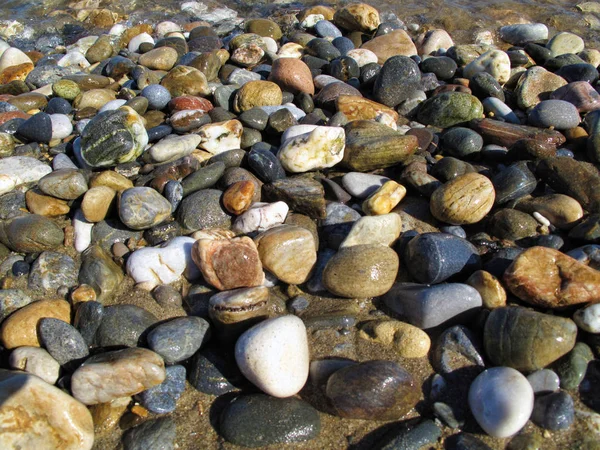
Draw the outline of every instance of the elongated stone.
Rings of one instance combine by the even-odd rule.
[[[397,112],[393,109],[380,103],[357,96],[347,95],[340,95],[336,100],[336,107],[338,111],[343,113],[347,117],[349,121],[360,120],[374,120],[383,121],[386,123],[395,124],[399,117]]]
[[[486,118],[474,120],[470,122],[469,126],[483,136],[485,144],[495,144],[507,147],[510,147],[520,140],[525,139],[530,139],[547,144],[552,144],[558,146],[566,142],[566,138],[559,131],[550,130],[524,125],[519,125]]]
[[[314,219],[324,219],[326,215],[325,193],[322,184],[312,178],[304,177],[293,177],[276,180],[263,186],[263,194],[266,200],[273,201],[283,201],[294,211],[300,214],[305,214]]]
[[[458,92],[444,92],[426,100],[421,104],[418,111],[417,118],[421,123],[442,128],[446,128],[483,117],[483,106],[477,97],[466,93]]]
[[[310,132],[290,139],[284,143],[279,150],[277,155],[283,167],[290,172],[298,173],[327,168],[332,167],[342,160],[344,155],[345,139],[345,133],[343,128],[337,127],[329,127],[319,126]]]

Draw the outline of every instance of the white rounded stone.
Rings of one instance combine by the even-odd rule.
[[[548,30],[547,26],[541,23],[528,23],[524,24],[514,24],[501,27],[499,31],[500,37],[504,41],[514,45],[526,43],[526,42],[547,40],[548,36]]]
[[[309,352],[306,328],[302,320],[292,314],[266,320],[254,326],[242,334],[235,345],[235,359],[244,376],[264,392],[275,397],[283,398],[292,396],[299,392],[305,384],[309,374]]]
[[[428,55],[436,53],[439,49],[448,49],[454,46],[454,43],[450,35],[444,29],[435,29],[427,32],[418,37],[416,44],[420,55]]]
[[[69,52],[73,50],[77,50],[83,54],[86,54],[87,50],[98,40],[98,36],[90,35],[91,36],[86,36],[78,40],[73,44],[67,47],[67,51]]]
[[[342,184],[345,190],[353,196],[361,199],[365,199],[382,186],[388,181],[390,181],[390,178],[384,176],[354,172],[349,172],[342,177]]]
[[[79,209],[75,212],[72,223],[74,231],[74,246],[77,252],[82,252],[89,247],[91,243],[92,235],[92,230],[94,223],[87,221],[81,209]]]
[[[486,433],[492,436],[502,438],[511,436],[518,432],[528,421],[533,409],[534,395],[530,382],[519,371],[508,367],[495,367],[486,370],[477,377],[470,386],[468,397],[469,406],[476,420]]]
[[[491,50],[484,53],[466,66],[463,68],[463,77],[470,79],[476,74],[482,72],[486,72],[493,76],[500,84],[504,84],[510,79],[511,73],[510,59],[506,52],[499,50]]]
[[[119,23],[112,26],[108,34],[112,36],[119,36],[127,29],[125,25],[120,23]]]
[[[273,53],[277,53],[278,49],[277,43],[276,42],[273,38],[269,37],[262,37],[262,39],[266,47],[267,51]]]
[[[171,21],[163,21],[156,25],[154,32],[160,38],[164,37],[167,34],[173,32],[181,32],[181,27],[177,24]]]
[[[85,57],[83,53],[78,50],[71,50],[63,57],[57,62],[58,66],[64,67],[68,67],[75,66],[83,69],[89,67],[90,65],[89,61]]]
[[[218,154],[230,150],[240,148],[243,129],[242,123],[235,119],[229,121],[213,123],[208,124],[201,127],[197,134],[201,137],[200,147],[205,150],[213,154]]]
[[[39,181],[44,176],[52,172],[52,168],[48,165],[32,157],[24,156],[14,156],[0,159],[0,191],[8,192],[6,189],[12,185],[9,190],[22,185]]]
[[[44,348],[24,346],[14,349],[11,353],[9,359],[9,364],[11,368],[21,370],[37,376],[46,382],[53,385],[58,380],[60,369],[60,365]]]
[[[201,142],[201,136],[194,134],[180,136],[174,135],[170,135],[153,145],[148,151],[149,155],[154,163],[164,163],[176,160],[192,153]]]
[[[287,109],[294,117],[298,121],[305,117],[306,113],[292,103],[285,103],[287,104],[276,106],[263,106],[259,108],[266,112],[266,113],[270,115],[282,109]]]
[[[52,139],[63,139],[71,135],[73,131],[73,125],[69,117],[63,114],[51,114],[50,117],[52,125]]]
[[[10,47],[5,50],[0,58],[0,72],[9,67],[16,66],[22,64],[28,63],[33,64],[32,60],[22,51],[14,47]]]
[[[536,394],[550,393],[558,391],[560,386],[560,381],[558,375],[553,370],[547,369],[541,369],[534,372],[527,376],[527,379],[531,385],[535,395]]]
[[[310,132],[287,140],[280,148],[277,155],[283,167],[290,172],[299,173],[333,167],[343,159],[345,146],[345,132],[343,128],[337,127],[318,126]]]
[[[283,45],[278,51],[276,55],[282,58],[294,58],[298,59],[302,57],[304,48],[300,44],[289,42]]]
[[[0,58],[3,54],[10,46],[7,42],[2,39],[0,39]]]
[[[561,32],[554,35],[546,45],[546,47],[551,51],[552,57],[555,57],[564,54],[569,54],[573,53],[576,54],[584,50],[585,46],[584,40],[576,34],[568,32]]]
[[[255,203],[244,213],[237,217],[232,227],[233,231],[239,234],[247,234],[256,231],[265,231],[275,226],[282,224],[285,220],[289,211],[288,205],[282,201],[271,203]]]
[[[155,43],[153,38],[147,33],[141,33],[131,39],[128,45],[128,50],[131,52],[138,52],[139,48],[142,43],[149,43],[153,45]]]
[[[318,22],[325,19],[324,15],[320,14],[308,14],[301,23],[302,28],[313,28],[316,24]]]
[[[123,99],[116,99],[107,102],[99,109],[98,113],[101,113],[107,111],[113,111],[125,105],[127,101]]]
[[[600,303],[597,303],[581,309],[575,312],[573,319],[578,326],[578,327],[587,332],[592,333],[600,333]]]
[[[372,63],[378,63],[378,58],[376,54],[370,50],[366,49],[358,49],[353,49],[347,52],[346,56],[350,57],[356,61],[359,67],[362,67],[367,64]]]

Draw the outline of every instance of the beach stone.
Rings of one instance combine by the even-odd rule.
[[[286,177],[284,169],[278,158],[269,150],[255,146],[253,146],[248,156],[248,164],[262,181],[266,183],[285,178]]]
[[[298,398],[275,398],[262,394],[250,394],[236,397],[226,406],[221,415],[219,423],[219,432],[227,441],[240,446],[255,448],[270,445],[309,441],[318,436],[321,426],[319,414],[312,406]]]
[[[248,181],[241,181],[234,183],[226,189],[223,195],[223,205],[226,210],[232,214],[237,215],[241,214],[247,210],[251,206],[253,197],[255,192],[255,187],[252,182],[247,180]]]
[[[82,253],[78,279],[79,283],[91,286],[94,290],[99,301],[108,300],[123,282],[123,273],[120,266],[115,263],[108,252],[98,245],[92,245]]]
[[[393,213],[383,215],[362,217],[355,222],[347,236],[341,244],[339,249],[358,245],[379,244],[385,246],[391,246],[398,238],[402,230],[402,223],[400,215]]]
[[[560,430],[569,428],[575,422],[575,409],[572,397],[564,391],[561,391],[541,396],[536,398],[531,416],[531,421],[542,428],[548,430]]]
[[[70,288],[78,284],[78,273],[79,269],[73,259],[65,254],[57,252],[45,251],[33,263],[29,274],[28,285],[29,289],[36,289],[55,290],[63,286]]]
[[[406,31],[398,29],[384,35],[376,37],[368,41],[360,47],[372,51],[378,58],[378,64],[382,65],[390,58],[398,55],[411,57],[418,54],[416,46]]]
[[[418,64],[412,59],[406,56],[394,56],[387,59],[383,65],[378,75],[373,88],[373,95],[375,100],[389,107],[395,107],[402,102],[409,98],[415,90],[419,89],[421,81],[421,74]]]
[[[234,102],[234,110],[239,113],[249,110],[255,107],[270,106],[277,106],[282,104],[282,92],[280,87],[275,83],[268,81],[250,81],[242,86],[235,95]]]
[[[61,320],[53,318],[42,318],[38,324],[38,331],[39,339],[42,344],[54,359],[62,366],[79,359],[86,358],[89,354],[88,346],[79,332],[71,325]]]
[[[405,358],[421,358],[428,355],[431,345],[431,341],[429,337],[425,332],[414,326],[406,323],[394,320],[384,320],[380,321],[370,321],[360,328],[359,336],[367,341],[378,343],[393,348],[400,357]]]
[[[566,101],[574,105],[579,113],[589,112],[600,108],[600,94],[593,88],[589,82],[585,81],[574,81],[553,91],[550,95],[550,99],[553,99]]]
[[[343,113],[347,117],[348,121],[359,120],[368,120],[375,119],[395,129],[395,125],[398,120],[398,114],[391,108],[389,108],[382,104],[358,96],[342,95],[336,99],[336,107],[338,111]]]
[[[308,66],[302,60],[294,58],[279,58],[273,62],[271,71],[268,80],[275,83],[283,90],[295,94],[302,93],[306,93],[310,95],[314,95],[315,89],[312,75]]]
[[[469,87],[474,95],[481,99],[484,103],[487,99],[488,103],[490,98],[496,98],[504,103],[505,99],[505,95],[503,89],[495,78],[490,74],[486,72],[477,72],[470,78]]]
[[[506,306],[507,294],[500,280],[490,273],[484,270],[477,270],[467,279],[465,283],[473,287],[478,291],[482,298],[483,307],[489,309]]]
[[[277,180],[263,186],[263,194],[265,198],[273,201],[284,202],[292,210],[300,214],[305,214],[311,218],[322,219],[326,218],[326,209],[325,192],[322,184],[317,181],[310,178],[300,177],[291,177]]]
[[[145,334],[150,327],[157,322],[156,318],[144,309],[134,305],[126,304],[122,304],[105,307],[101,324],[96,333],[96,345],[103,347],[118,346],[137,347],[140,342],[146,339]]]
[[[491,50],[484,53],[468,64],[463,69],[463,76],[468,79],[471,79],[476,73],[483,72],[489,73],[493,78],[497,80],[500,85],[504,85],[510,78],[511,74],[511,63],[508,54],[501,50]]]
[[[552,92],[567,84],[567,81],[563,78],[550,72],[539,66],[535,66],[528,69],[520,78],[514,92],[516,96],[518,106],[524,110],[534,106],[543,100],[547,100]]]
[[[352,365],[337,370],[327,380],[326,395],[338,415],[345,418],[377,420],[390,420],[399,419],[412,409],[419,399],[420,395],[413,377],[396,362],[375,360]]]
[[[468,128],[460,127],[454,127],[442,134],[441,145],[445,152],[448,152],[449,154],[458,158],[468,158],[477,155],[481,150],[483,146],[483,138],[476,132]]]
[[[600,286],[600,272],[585,265],[557,250],[544,247],[532,247],[518,256],[504,274],[504,281],[511,292],[524,301],[533,305],[546,308],[557,308],[582,303],[594,302],[599,300]]]
[[[41,142],[48,143],[52,137],[52,122],[49,114],[42,112],[35,114],[28,119],[19,126],[16,133],[19,138],[28,142]]]
[[[439,80],[447,80],[451,79],[454,75],[457,69],[457,65],[455,61],[450,58],[446,56],[441,56],[437,57],[430,57],[423,60],[420,64],[421,71],[424,73],[434,73]]]
[[[477,291],[469,285],[458,283],[449,283],[430,286],[413,283],[396,283],[392,288],[383,298],[384,304],[403,320],[421,329],[429,329],[445,323],[451,320],[459,320],[470,315],[481,307],[482,303],[481,297]]]
[[[19,289],[2,289],[0,292],[0,320],[4,320],[9,314],[33,302],[33,300],[23,291]]]
[[[416,43],[420,55],[430,55],[437,52],[441,49],[446,50],[454,46],[454,42],[448,32],[442,29],[434,29],[422,34],[417,38]]]
[[[81,204],[81,210],[86,220],[95,223],[104,220],[112,209],[117,194],[115,190],[106,186],[97,186],[88,190],[83,197]]]
[[[192,194],[183,199],[177,211],[177,219],[183,229],[194,232],[201,229],[214,228],[224,228],[229,229],[231,226],[231,218],[222,208],[220,203],[222,192],[215,189],[203,189]]]
[[[188,380],[193,387],[203,393],[217,396],[238,390],[238,386],[244,385],[244,378],[236,364],[232,354],[225,354],[219,349],[209,347],[201,350],[192,357]]]
[[[288,205],[285,202],[279,201],[274,203],[255,203],[245,212],[238,217],[233,224],[232,231],[239,234],[246,234],[258,231],[258,232],[265,231],[283,223],[289,211]]]
[[[166,367],[166,378],[161,384],[147,389],[138,395],[140,404],[150,411],[159,414],[169,413],[175,410],[177,401],[185,389],[186,371],[185,367],[180,365]]]
[[[562,65],[555,73],[569,82],[586,81],[590,83],[595,83],[598,79],[599,75],[598,71],[594,65],[580,61],[570,64]]]
[[[128,162],[133,160],[139,156],[148,142],[148,136],[143,124],[142,118],[131,108],[127,106],[122,106],[116,110],[102,112],[94,117],[85,128],[81,136],[81,158],[89,165],[93,167],[105,167]]]
[[[570,102],[562,100],[544,100],[537,104],[529,113],[528,120],[531,124],[542,128],[553,127],[558,130],[566,130],[578,126],[581,121],[577,108]]]
[[[226,151],[240,148],[243,129],[242,124],[236,120],[229,120],[222,122],[218,122],[205,125],[200,128],[197,133],[202,138],[199,147],[213,154],[218,154]]]
[[[573,33],[567,32],[559,32],[550,39],[546,46],[551,52],[553,57],[565,54],[576,54],[584,50],[585,44],[582,38]]]
[[[61,448],[67,450],[73,450],[77,449],[88,450],[92,448],[94,441],[94,428],[91,414],[84,405],[63,392],[34,375],[20,372],[3,370],[0,376],[0,388],[2,403],[0,410],[0,420],[4,423],[10,423],[15,424],[2,434],[0,445],[5,448]],[[19,417],[18,425],[14,422],[15,417]]]
[[[494,364],[512,367],[518,370],[531,371],[543,368],[555,361],[567,353],[574,347],[577,327],[570,319],[540,313],[517,307],[503,307],[492,310],[486,322],[484,332],[484,344],[487,355]]]
[[[375,30],[380,24],[380,19],[378,11],[372,6],[362,3],[353,3],[337,10],[334,15],[333,18],[334,23],[345,30],[352,31],[370,32]]]
[[[167,89],[172,97],[176,97],[186,95],[192,95],[207,96],[210,92],[206,77],[199,69],[187,66],[179,65],[171,69],[168,73],[160,82],[161,85]]]
[[[27,209],[34,214],[36,214],[48,217],[56,217],[67,214],[69,213],[70,209],[66,201],[64,200],[57,199],[53,197],[40,194],[33,190],[29,190],[26,194],[26,199]]]
[[[390,179],[380,175],[369,174],[357,172],[349,172],[342,177],[342,184],[345,190],[355,197],[362,199],[366,198],[374,192]]]
[[[516,241],[522,239],[536,235],[539,224],[535,218],[523,212],[507,208],[498,210],[491,216],[488,225],[489,233],[496,238]]]
[[[518,45],[525,44],[529,42],[536,42],[548,40],[548,30],[547,26],[541,23],[526,23],[524,24],[516,24],[504,26],[499,29],[500,38],[504,41],[514,45]]]
[[[481,267],[481,261],[476,247],[465,239],[446,233],[424,233],[412,239],[405,248],[402,260],[412,277],[420,283],[431,284],[436,284],[455,276],[460,277],[471,273]]]
[[[578,342],[571,351],[556,362],[554,366],[560,380],[560,387],[567,390],[574,390],[578,389],[586,374],[589,362],[594,360],[594,355],[590,347],[586,344],[582,342]]]
[[[152,49],[148,52],[141,55],[138,61],[139,64],[153,70],[160,70],[169,71],[175,64],[178,58],[178,52],[173,48],[165,46]]]
[[[402,427],[389,434],[386,434],[381,442],[386,444],[379,447],[383,450],[409,450],[413,448],[421,448],[428,445],[435,445],[441,435],[441,431],[437,424],[431,420],[424,420],[419,424],[411,428]],[[390,439],[390,434],[393,434],[393,438]],[[480,450],[472,448],[469,450]]]
[[[376,297],[385,294],[392,286],[398,273],[399,261],[398,255],[392,249],[377,244],[342,247],[328,263],[323,273],[323,283],[326,289],[335,295],[350,298]]]
[[[80,171],[73,169],[62,169],[56,170],[40,179],[37,184],[41,191],[48,195],[65,200],[72,200],[77,198],[84,194],[88,189],[87,181],[85,177]]]
[[[11,352],[9,360],[9,366],[13,369],[24,371],[37,376],[49,384],[54,385],[59,377],[59,373],[61,368],[59,363],[45,350],[41,348],[24,346],[16,349]]]
[[[532,388],[526,378],[516,370],[508,367],[495,367],[486,370],[475,379],[469,390],[469,406],[475,418],[479,424],[489,435],[502,438],[510,436],[518,432],[526,423],[532,412],[534,404],[534,396]]]
[[[290,397],[300,391],[307,380],[309,367],[309,353],[306,329],[301,319],[291,315],[264,320],[243,333],[237,341],[235,347],[235,356],[238,366],[246,378],[263,391],[272,396],[280,398]]]
[[[192,356],[210,337],[209,326],[207,321],[199,317],[179,317],[156,326],[147,336],[148,345],[150,349],[162,356],[166,364],[174,364],[184,360]]]
[[[154,189],[147,187],[133,187],[122,192],[119,201],[119,216],[122,222],[131,229],[138,230],[147,229],[163,222],[171,215],[171,204]]]
[[[557,374],[553,370],[547,369],[541,369],[534,372],[527,376],[527,378],[530,383],[535,394],[545,394],[554,392],[558,391],[559,387],[559,378]]]
[[[213,187],[222,176],[226,168],[223,162],[218,161],[197,170],[184,178],[181,183],[183,190],[183,195],[187,196],[201,190]]]
[[[578,326],[580,328],[587,332],[592,333],[600,333],[600,304],[592,304],[575,312],[573,319]]]
[[[283,168],[290,172],[297,173],[328,168],[333,166],[340,162],[344,156],[345,140],[345,133],[343,128],[339,127],[332,127],[318,126],[309,132],[289,139],[283,143],[278,152],[277,156]]]
[[[0,160],[0,195],[10,191],[15,188],[29,183],[36,182],[45,175],[49,174],[52,170],[50,166],[34,158],[27,156],[11,156]]]
[[[141,424],[126,431],[123,436],[123,446],[125,450],[142,450],[152,448],[163,450],[175,450],[176,428],[176,422],[170,417],[160,417],[160,418],[149,420]]]
[[[84,301],[77,308],[74,320],[74,325],[80,333],[88,347],[90,347],[94,344],[96,332],[99,327],[103,317],[104,311],[104,306],[100,303],[96,301]]]
[[[434,191],[431,197],[430,207],[432,215],[439,220],[455,225],[460,225],[476,223],[485,217],[492,207],[495,199],[495,192],[492,182],[486,177],[478,173],[471,172],[456,177]]]
[[[421,103],[417,115],[417,120],[426,125],[430,125],[442,128],[448,128],[483,116],[483,106],[477,98],[469,94],[460,92],[444,92],[428,99]]]
[[[38,300],[23,307],[13,313],[2,322],[0,329],[0,337],[3,346],[7,349],[12,349],[17,347],[26,346],[39,347],[40,343],[37,326],[40,319],[45,318],[55,318],[69,323],[71,310],[69,303],[62,300]]]
[[[90,357],[74,372],[71,378],[71,391],[74,397],[86,405],[92,405],[111,401],[121,397],[134,395],[144,390],[160,384],[164,381],[166,374],[163,360],[160,356],[149,350],[141,348],[126,348],[128,349],[107,352]]]
[[[90,180],[89,187],[91,188],[99,186],[104,186],[109,187],[118,192],[133,187],[132,181],[127,178],[119,173],[112,170],[106,170],[95,174]]]

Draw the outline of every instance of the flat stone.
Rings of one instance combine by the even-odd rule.
[[[552,127],[558,130],[565,130],[577,127],[581,121],[577,108],[570,102],[562,100],[544,100],[539,103],[529,112],[528,121],[533,125],[543,128]]]
[[[353,196],[362,199],[366,198],[384,184],[389,178],[383,176],[356,172],[349,172],[342,177],[342,183],[344,188]]]
[[[574,81],[553,91],[550,95],[550,99],[556,99],[566,101],[574,105],[579,113],[583,113],[593,111],[600,108],[600,94],[593,88],[589,82],[585,81]]]
[[[558,131],[542,129],[535,127],[524,125],[520,125],[486,118],[474,120],[470,122],[469,126],[483,136],[485,143],[511,147],[520,141],[529,140],[534,141],[540,145],[551,145],[558,146],[564,143],[567,139]]]
[[[583,50],[585,46],[583,39],[575,34],[568,32],[559,32],[550,39],[546,46],[551,52],[553,57],[555,57],[564,54],[569,54],[571,53],[576,54]]]
[[[406,323],[394,320],[383,320],[379,321],[370,321],[360,328],[359,336],[363,339],[390,347],[402,358],[421,358],[428,355],[431,345],[431,341],[429,337],[425,332],[414,326]]]
[[[325,192],[322,184],[315,180],[310,178],[300,177],[291,177],[272,181],[272,182],[263,186],[263,193],[266,199],[273,201],[280,201],[284,202],[294,211],[300,214],[304,214],[314,219],[323,219],[326,215],[326,209]]]
[[[559,76],[554,74],[539,66],[535,66],[530,68],[521,76],[515,89],[515,93],[517,100],[517,104],[521,109],[525,110],[536,105],[541,101],[549,98],[550,93],[567,84],[566,80]]]
[[[29,190],[26,194],[27,209],[34,214],[36,214],[48,217],[56,217],[67,214],[69,213],[70,209],[66,201],[38,193],[36,190]]]
[[[469,94],[460,92],[444,92],[428,99],[421,103],[417,115],[418,121],[424,124],[435,126],[441,128],[448,128],[452,126],[467,122],[473,119],[480,119],[483,115],[483,106],[477,98]]]
[[[387,181],[364,201],[362,205],[362,209],[365,214],[373,216],[386,214],[390,213],[406,195],[406,189],[403,185],[399,184],[392,180]]]
[[[273,228],[283,223],[289,211],[288,205],[284,202],[279,201],[274,203],[267,203],[257,202],[250,206],[250,208],[238,217],[233,224],[232,231],[239,234],[246,234],[258,231],[259,232]]]
[[[525,24],[514,24],[501,27],[499,31],[501,39],[513,45],[518,45],[530,42],[543,41],[548,39],[548,30],[547,26],[541,23],[527,23]]]
[[[164,450],[175,450],[176,428],[176,422],[170,417],[160,417],[160,418],[149,420],[141,424],[126,431],[123,436],[123,446],[125,450],[143,450],[153,448]]]
[[[551,430],[561,430],[569,428],[575,422],[575,408],[573,399],[567,392],[562,391],[553,393],[536,398],[531,417],[532,422],[544,429]]]
[[[0,160],[0,194],[8,192],[19,186],[30,183],[36,182],[45,175],[49,174],[52,170],[50,166],[34,158],[26,156],[11,156]]]
[[[0,292],[0,320],[4,320],[9,314],[33,302],[33,300],[23,291],[19,289],[2,289]]]

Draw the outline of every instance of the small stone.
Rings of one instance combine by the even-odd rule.
[[[562,391],[541,396],[535,399],[534,407],[531,416],[531,421],[542,428],[555,431],[569,428],[575,422],[575,411],[573,399],[568,393]]]
[[[239,181],[229,186],[223,195],[223,204],[226,210],[232,214],[239,215],[246,211],[251,206],[253,197],[255,192],[255,185],[250,181]]]
[[[578,326],[578,327],[587,332],[592,333],[600,333],[600,304],[594,304],[578,310],[574,313],[573,319]]]
[[[600,94],[593,88],[589,82],[585,81],[575,81],[557,89],[550,94],[550,98],[560,100],[566,101],[574,105],[579,113],[589,112],[600,108]]]
[[[17,187],[29,183],[36,182],[45,175],[49,174],[52,170],[50,166],[34,158],[27,156],[11,156],[0,160],[0,195],[10,191]]]
[[[172,136],[171,135],[166,138],[153,145],[148,151],[151,161],[155,163],[164,163],[171,162],[184,157],[192,153],[201,142],[201,137],[197,135]],[[173,115],[171,119],[173,120]]]
[[[517,100],[517,105],[524,110],[534,106],[541,101],[549,98],[550,93],[567,84],[566,80],[559,76],[554,74],[539,66],[535,66],[530,68],[521,76],[515,89],[515,93]]]
[[[491,179],[496,193],[496,204],[501,205],[525,196],[533,192],[537,185],[537,180],[535,176],[529,169],[526,162],[520,161],[500,171]]]
[[[362,205],[363,212],[369,215],[381,215],[390,213],[393,208],[397,206],[406,194],[406,188],[392,180],[389,180],[367,198]]]
[[[485,367],[485,363],[478,349],[479,345],[477,339],[469,329],[461,325],[457,325],[444,330],[438,339],[438,341],[433,353],[432,364],[436,371],[448,376],[449,378],[458,373],[465,372],[466,376],[471,378],[481,372]]]
[[[285,178],[286,176],[284,169],[278,158],[269,150],[254,146],[248,155],[248,164],[262,181],[266,183]]]
[[[441,145],[446,153],[447,151],[449,154],[458,158],[467,158],[475,156],[480,152],[483,146],[483,138],[476,132],[470,129],[462,127],[454,127],[442,134]]]
[[[514,24],[501,27],[499,31],[501,39],[513,45],[519,45],[531,42],[544,41],[548,39],[548,30],[547,26],[541,23],[527,23],[525,24]]]
[[[163,417],[151,420],[128,430],[123,434],[123,446],[125,450],[143,450],[153,448],[163,450],[171,450],[175,449],[176,429],[175,421],[170,417]]]
[[[276,83],[282,90],[296,94],[302,92],[306,93],[310,95],[314,95],[315,90],[312,76],[309,68],[304,62],[299,59],[291,58],[279,58],[273,62],[271,71],[269,75],[269,81]]]
[[[172,97],[176,97],[184,95],[196,95],[205,96],[209,94],[208,82],[205,75],[199,70],[188,66],[179,65],[171,69],[165,77],[161,80],[160,84],[167,89]]]
[[[21,290],[17,289],[2,289],[0,292],[0,320],[4,320],[9,314],[33,302],[33,301],[26,293]]]
[[[218,161],[199,169],[184,178],[181,183],[183,191],[183,195],[187,196],[200,190],[213,187],[221,177],[225,170],[225,163]]]
[[[491,436],[502,438],[510,436],[516,433],[525,425],[531,414],[534,403],[534,395],[530,385],[526,378],[516,370],[506,367],[495,367],[485,371],[476,378],[469,390],[469,406],[479,425]]]
[[[499,50],[491,50],[484,53],[464,67],[463,72],[463,76],[468,79],[470,79],[477,73],[482,72],[486,72],[493,76],[497,80],[499,84],[504,85],[509,79],[511,75],[511,63],[508,55],[506,52]]]
[[[582,342],[578,342],[571,352],[570,352],[555,363],[555,369],[560,379],[560,385],[563,389],[570,390],[574,390],[578,389],[586,374],[589,362],[594,359],[594,355],[588,345]]]
[[[119,201],[119,216],[122,222],[131,229],[138,230],[146,229],[161,223],[171,216],[171,204],[154,189],[147,187],[136,187],[122,191]]]
[[[373,88],[373,95],[375,100],[383,104],[392,108],[409,98],[412,93],[420,87],[421,77],[421,73],[416,62],[407,56],[394,56],[387,59],[378,75]]]
[[[379,103],[358,96],[348,95],[340,95],[336,100],[336,107],[338,111],[343,113],[347,117],[348,121],[359,120],[369,120],[373,119],[380,122],[384,123],[394,129],[396,129],[396,124],[398,120],[398,114],[391,108]]]
[[[99,222],[105,219],[114,204],[117,193],[114,189],[106,186],[97,186],[88,190],[85,194],[81,203],[81,209],[86,220],[93,223]]]
[[[559,387],[559,378],[557,374],[553,371],[549,369],[541,369],[534,372],[527,376],[527,378],[530,383],[535,394],[545,394],[554,392],[558,391]]]
[[[577,108],[570,102],[562,100],[544,100],[537,104],[529,113],[528,120],[532,125],[544,128],[549,127],[559,130],[566,130],[578,126],[581,121]]]
[[[236,120],[230,120],[223,122],[218,122],[205,125],[201,127],[197,134],[201,137],[201,141],[199,147],[215,155],[233,149],[239,149],[241,145],[241,140],[243,129],[242,124]]]
[[[430,98],[421,103],[417,115],[417,120],[426,125],[430,125],[442,128],[448,128],[452,126],[467,122],[473,119],[480,119],[483,115],[483,106],[477,98],[470,94],[459,92],[444,92]]]
[[[384,176],[354,172],[349,172],[342,177],[342,183],[344,188],[353,196],[361,199],[366,198],[374,192],[386,182],[390,179]]]
[[[551,52],[553,57],[559,56],[559,55],[572,53],[576,54],[582,51],[585,45],[582,38],[570,32],[559,32],[550,39],[546,46]]]
[[[250,81],[242,86],[235,95],[234,102],[234,109],[237,113],[246,111],[254,107],[271,106],[277,106],[282,104],[282,92],[280,87],[275,83],[267,81]]]
[[[177,401],[185,389],[186,370],[184,366],[178,365],[166,367],[166,378],[161,384],[147,389],[138,395],[141,404],[150,411],[159,414],[169,413],[175,410]]]
[[[51,318],[43,318],[39,321],[38,328],[39,338],[42,344],[59,364],[64,366],[73,361],[85,358],[89,355],[88,346],[79,332],[72,326],[62,320]]]
[[[123,273],[121,267],[114,262],[109,254],[98,245],[93,245],[83,252],[81,259],[82,263],[79,272],[79,283],[91,286],[94,290],[100,301],[110,298],[113,293],[118,289],[123,280]]]
[[[327,381],[326,394],[338,415],[345,418],[376,420],[394,420],[402,417],[413,408],[419,399],[420,394],[411,375],[395,362],[389,361],[368,361],[342,368],[331,375]]]
[[[86,405],[90,405],[107,402],[121,397],[134,395],[144,390],[157,385],[164,381],[166,374],[162,358],[152,351],[141,348],[129,348],[122,350],[106,352],[89,358],[73,374],[71,380],[71,391],[74,397]]]
[[[398,238],[402,230],[402,221],[399,215],[394,213],[381,215],[362,217],[355,222],[344,241],[341,243],[340,248],[349,247],[357,245],[376,244],[380,244],[386,246],[391,246]]]
[[[222,192],[215,189],[203,189],[192,194],[183,199],[177,211],[177,220],[181,224],[182,228],[191,232],[203,229],[216,228],[225,228],[227,229],[231,227],[231,217],[221,208],[221,202]]]
[[[96,332],[96,345],[101,347],[120,346],[137,347],[146,338],[145,334],[151,326],[157,322],[156,318],[144,309],[134,305],[124,304],[105,307],[103,317],[99,327]]]
[[[313,178],[299,176],[279,179],[263,186],[263,194],[265,198],[273,201],[284,202],[292,210],[300,214],[305,214],[311,218],[316,219],[322,219],[326,217],[326,207],[325,192],[322,184]]]
[[[488,309],[492,309],[505,306],[507,298],[506,292],[500,281],[495,276],[488,272],[483,270],[477,270],[466,280],[466,284],[470,285],[476,289],[482,297],[483,307]]]
[[[236,343],[235,350],[236,361],[243,374],[254,384],[266,393],[275,397],[284,398],[294,395],[302,389],[308,377],[309,361],[307,336],[305,326],[301,319],[294,316],[289,315],[263,321],[242,334]]]
[[[77,170],[69,169],[60,169],[62,170],[57,170],[45,176],[38,181],[38,185],[41,191],[48,195],[66,200],[72,200],[77,198],[84,194],[88,189],[87,181],[82,173]]]
[[[74,325],[80,333],[88,347],[90,347],[94,344],[96,332],[100,326],[104,313],[104,308],[101,303],[94,301],[87,301],[79,305],[74,320]]]
[[[140,56],[138,63],[141,65],[153,70],[163,70],[168,71],[174,66],[178,58],[178,55],[176,50],[170,47],[158,47]]]
[[[14,369],[21,370],[37,376],[51,385],[55,384],[59,377],[60,365],[47,351],[41,348],[24,346],[16,349],[11,352],[9,360],[9,366]]]
[[[393,348],[401,358],[421,358],[427,356],[431,345],[431,340],[427,334],[415,326],[395,320],[385,320],[381,321],[371,321],[362,326],[359,335],[363,339],[385,345]]]
[[[71,287],[77,284],[78,272],[78,268],[74,260],[67,255],[61,253],[46,251],[39,256],[32,265],[29,276],[28,285],[29,289],[41,289],[52,290],[57,289],[63,286]]]
[[[345,140],[345,133],[343,128],[337,127],[318,126],[309,132],[289,139],[283,143],[279,150],[277,155],[283,167],[290,172],[298,173],[327,168],[331,167],[341,161],[344,156]]]
[[[150,349],[162,356],[166,364],[174,364],[184,360],[192,356],[208,339],[210,335],[208,322],[200,317],[181,317],[163,323],[152,329],[147,338]]]
[[[70,210],[67,201],[54,198],[54,197],[43,195],[38,193],[34,190],[29,190],[26,194],[27,207],[32,213],[48,217],[55,217],[68,214]]]
[[[288,205],[284,202],[266,203],[256,202],[250,208],[236,219],[232,227],[233,231],[240,234],[245,234],[257,231],[265,231],[283,223],[288,213],[289,209]]]

